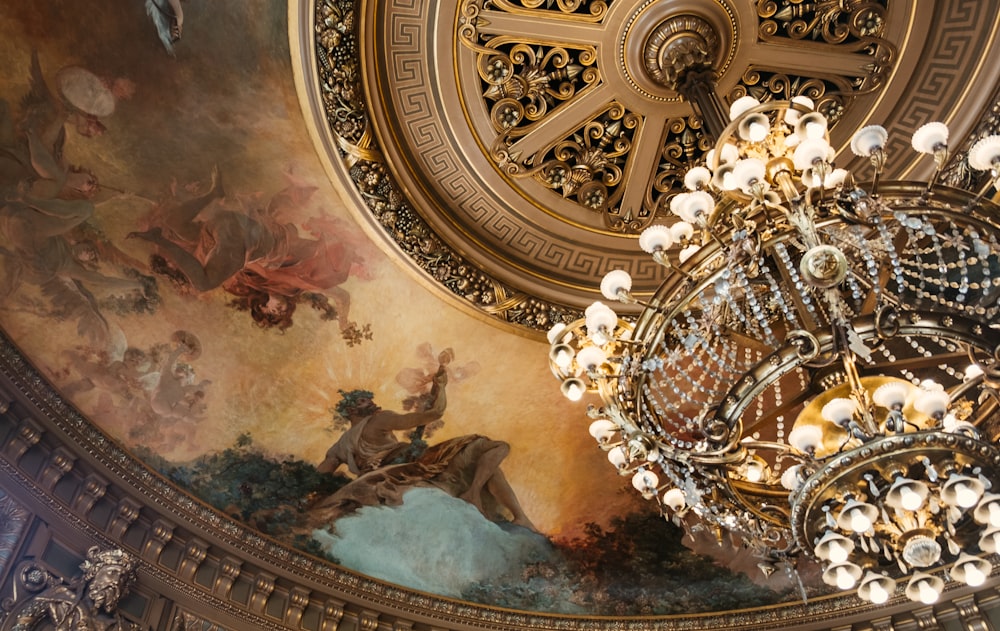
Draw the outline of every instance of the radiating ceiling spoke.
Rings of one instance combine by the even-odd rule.
[[[555,18],[549,19],[541,19],[537,16],[490,11],[485,11],[480,14],[477,31],[483,34],[510,35],[514,33],[519,41],[527,43],[536,42],[549,46],[556,44],[597,46],[604,36],[605,27],[600,24],[586,23]]]
[[[662,145],[663,125],[658,123],[660,119],[647,117],[636,134],[625,176],[626,180],[636,183],[625,187],[621,205],[624,214],[635,214],[643,205],[643,200],[651,186],[650,182],[655,173],[659,154]],[[639,183],[645,183],[645,185],[635,185]]]
[[[591,91],[563,105],[528,134],[512,145],[511,153],[515,155],[529,156],[548,147],[571,134],[604,109],[613,100],[613,95],[605,83]]]
[[[758,42],[749,49],[747,58],[748,66],[771,69],[780,68],[782,73],[812,77],[835,75],[853,77],[866,75],[869,71],[864,67],[872,62],[872,58],[866,55],[848,52],[839,47],[824,45],[808,46],[801,43],[781,43],[771,42]]]

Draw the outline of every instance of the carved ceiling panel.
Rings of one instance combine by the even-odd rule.
[[[684,173],[702,159],[711,144],[695,111],[672,90],[676,64],[693,57],[713,63],[718,95],[725,105],[747,93],[763,101],[808,95],[833,122],[834,143],[842,149],[854,128],[872,121],[888,125],[897,145],[918,125],[933,118],[951,122],[954,135],[967,135],[989,104],[990,94],[966,90],[971,80],[994,86],[996,70],[977,63],[983,52],[996,46],[992,32],[975,28],[977,21],[992,20],[983,6],[939,4],[917,11],[915,3],[886,0],[854,2],[640,0],[634,1],[380,0],[361,4],[355,43],[346,28],[333,43],[326,28],[319,37],[319,56],[342,57],[344,45],[369,63],[320,65],[320,84],[329,84],[347,72],[357,73],[351,116],[326,111],[346,163],[366,202],[377,180],[381,202],[368,204],[373,220],[433,282],[490,315],[530,328],[544,329],[593,300],[600,276],[614,267],[631,273],[638,293],[652,292],[666,272],[639,253],[635,236],[651,223],[667,220],[669,199],[681,189]],[[899,159],[890,178],[927,167]],[[336,2],[320,5],[327,20],[343,10]],[[344,137],[338,127],[355,120]]]

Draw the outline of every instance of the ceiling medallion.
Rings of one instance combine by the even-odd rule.
[[[476,55],[483,102],[490,112],[490,129],[478,129],[482,145],[489,147],[489,156],[515,187],[545,210],[559,206],[522,182],[529,181],[598,216],[599,229],[635,235],[657,218],[667,216],[666,200],[681,191],[683,177],[711,146],[699,119],[663,110],[662,102],[677,102],[681,70],[697,66],[724,73],[732,57],[738,36],[732,10],[726,5],[660,0],[622,9],[620,4],[588,17],[598,23],[581,38],[560,12],[537,10],[536,19],[551,23],[551,35],[545,41],[481,32],[475,19],[463,21],[458,40]],[[757,65],[748,67],[729,91],[732,99],[752,93],[759,100],[809,96],[834,126],[857,92],[875,90],[894,60],[893,47],[882,38],[884,5],[871,2],[847,12],[838,6],[790,6],[778,11],[773,2],[757,7],[761,21],[751,32],[760,31],[773,41],[819,38],[872,61],[857,63],[858,73],[843,77],[816,67],[814,75],[781,73]],[[594,112],[556,139],[547,128],[566,125],[560,112],[573,107]],[[645,134],[659,136],[657,156],[635,151],[639,133],[646,127]],[[602,86],[614,86],[604,92],[613,95],[600,110],[579,105]],[[489,22],[477,0],[470,1],[462,12]],[[526,12],[526,6],[503,3],[486,5],[492,10]],[[626,197],[624,183],[644,189],[641,196]],[[621,56],[614,65],[603,62],[616,46]],[[617,18],[626,14],[625,28],[615,27]],[[578,217],[561,215],[569,221],[580,221]],[[537,137],[553,138],[547,141],[531,142]],[[619,64],[625,75],[616,78]]]
[[[729,1],[659,0],[636,3],[438,0],[417,10],[402,0],[382,0],[363,4],[326,0],[316,5],[315,32],[318,81],[315,98],[330,128],[334,161],[341,160],[370,219],[428,279],[482,313],[517,326],[544,330],[554,321],[572,320],[593,297],[593,281],[615,265],[628,269],[640,296],[656,290],[664,269],[632,255],[635,238],[644,228],[669,216],[669,199],[683,190],[683,179],[712,145],[701,118],[668,87],[654,80],[644,58],[654,49],[666,59],[677,50],[667,43],[675,30],[709,42],[701,26],[678,28],[686,15],[709,23],[721,40],[714,67],[718,74],[717,95],[726,103],[750,94],[762,102],[808,96],[833,126],[858,124],[874,112],[898,118],[904,131],[916,112],[945,110],[980,97],[960,90],[941,91],[920,69],[971,63],[964,52],[908,45],[944,28],[941,43],[964,32],[948,6],[937,7],[935,17],[924,19],[911,7],[879,1],[847,6],[786,1],[730,5]],[[442,15],[454,17],[454,40],[441,39]],[[904,57],[910,73],[890,73]],[[990,50],[991,43],[973,38],[969,46]],[[892,166],[902,172],[915,166],[912,162]],[[372,63],[359,63],[362,48]],[[945,77],[953,87],[966,79]],[[389,42],[392,55],[378,52]],[[914,97],[899,103],[897,93]]]

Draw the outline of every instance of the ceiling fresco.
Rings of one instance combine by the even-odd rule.
[[[548,348],[536,331],[573,316],[608,263],[625,262],[655,281],[664,271],[633,256],[636,229],[653,219],[684,161],[665,148],[635,203],[642,217],[622,220],[626,188],[615,180],[596,214],[583,197],[554,186],[553,171],[569,154],[553,145],[583,138],[595,122],[562,115],[562,138],[518,118],[505,125],[503,105],[546,118],[529,100],[511,104],[480,70],[498,50],[525,76],[541,68],[579,78],[579,88],[548,100],[553,115],[577,96],[605,132],[631,119],[592,95],[633,61],[599,55],[588,72],[589,51],[630,36],[602,24],[601,2],[546,9],[565,23],[576,66],[566,72],[558,51],[491,40],[495,23],[526,26],[539,6],[497,2],[488,20],[469,21],[483,6],[445,2],[430,12],[405,4],[255,0],[133,0],[111,7],[101,0],[51,0],[0,5],[0,328],[31,363],[95,425],[182,489],[268,536],[372,578],[453,599],[520,610],[591,615],[680,614],[764,606],[819,594],[814,567],[765,575],[745,549],[706,530],[689,539],[626,488],[587,434],[584,408],[563,399],[546,363]],[[897,19],[922,33],[930,22],[909,3],[871,2],[863,37],[877,37],[875,48],[864,48],[855,33],[838,67],[857,54],[876,61],[877,72],[810,82],[752,74],[743,66],[724,83],[726,95],[772,86],[820,90],[835,109],[857,89],[870,106],[888,109],[864,83],[883,81],[881,64],[914,42]],[[457,212],[485,218],[493,206],[453,205],[441,193],[463,189],[425,169],[436,155],[412,143],[426,116],[428,137],[461,138],[445,151],[465,152],[461,173],[477,175],[472,190],[511,212],[492,221],[457,221]],[[698,142],[698,125],[644,76],[623,105],[653,117],[674,110],[677,125],[633,129],[635,148]],[[763,28],[758,56],[787,51],[768,25],[783,18],[766,3],[713,3],[712,18],[724,32],[719,53],[730,69],[739,47],[732,13]],[[561,254],[541,266],[506,257],[518,248],[490,241],[489,228],[512,237],[526,224],[556,235],[576,264],[565,278],[555,273]],[[404,71],[444,58],[444,93],[425,86],[409,93]],[[409,96],[453,94],[456,110],[399,111]],[[503,171],[521,137],[537,144],[535,158]],[[397,37],[411,26],[420,34],[412,51]],[[810,45],[832,45],[823,29],[809,29]],[[440,38],[429,29],[434,14],[450,26]],[[397,56],[375,54],[388,38]],[[894,64],[904,81],[916,65]],[[536,194],[560,210],[543,212]],[[526,251],[540,243],[528,236],[519,241]],[[626,12],[641,24],[644,9]],[[633,156],[623,148],[619,168]]]
[[[300,548],[373,577],[444,596],[529,610],[587,613],[668,613],[741,607],[793,597],[787,577],[764,586],[687,550],[678,531],[624,491],[582,429],[586,419],[552,387],[543,343],[500,328],[424,287],[354,220],[317,156],[298,102],[288,41],[287,5],[276,2],[185,2],[179,40],[172,5],[136,2],[113,10],[94,2],[14,3],[0,8],[0,165],[4,200],[0,216],[0,323],[5,333],[69,401],[109,435],[183,488],[243,522]],[[369,436],[351,428],[348,403],[370,398],[387,409],[364,423],[381,426]],[[410,445],[409,463],[387,469],[386,443]],[[656,533],[636,541],[628,533]],[[679,590],[694,575],[698,585]],[[373,468],[362,482],[348,483]]]

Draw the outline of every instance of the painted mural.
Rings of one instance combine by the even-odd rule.
[[[300,112],[289,54],[286,5],[264,0],[51,0],[0,5],[0,326],[65,396],[116,440],[182,487],[232,516],[305,551],[370,576],[434,594],[519,609],[588,614],[686,613],[757,606],[800,597],[789,577],[760,575],[748,554],[715,541],[682,541],[680,529],[624,488],[586,433],[584,410],[563,400],[547,371],[545,345],[500,329],[434,294],[392,259],[392,251],[355,222],[319,162]]]

